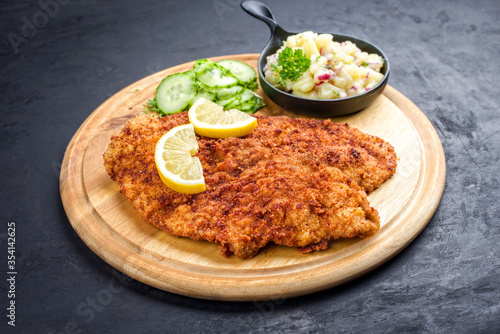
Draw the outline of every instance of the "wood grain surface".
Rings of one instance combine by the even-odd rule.
[[[423,230],[438,206],[444,187],[446,170],[444,153],[437,133],[422,111],[403,95],[389,85],[373,105],[359,113],[332,120],[347,123],[367,133],[378,136],[392,144],[398,155],[398,167],[394,176],[368,196],[371,205],[378,210],[381,220],[381,228],[375,236],[365,239],[344,239],[333,242],[328,250],[301,255],[295,248],[272,245],[265,246],[255,258],[245,260],[234,257],[226,258],[220,255],[217,244],[172,236],[141,220],[133,207],[119,191],[119,185],[110,178],[103,167],[103,154],[112,135],[120,131],[127,120],[144,112],[147,100],[154,97],[155,90],[160,81],[169,74],[190,69],[194,62],[188,62],[156,73],[128,86],[107,100],[92,113],[76,132],[65,153],[60,179],[60,188],[63,204],[70,222],[77,233],[92,250],[110,265],[137,280],[163,290],[196,298],[233,301],[250,301],[286,298],[315,292],[341,284],[367,273],[391,258],[404,248]],[[257,94],[264,96],[266,106],[258,114],[297,116],[273,104],[260,89]],[[256,68],[258,53],[210,58],[216,60],[227,58],[244,61]]]

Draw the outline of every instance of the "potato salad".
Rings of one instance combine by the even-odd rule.
[[[280,49],[274,54],[268,57],[265,69],[265,79],[272,85],[279,89],[300,97],[312,99],[334,99],[343,98],[363,93],[371,89],[381,81],[384,75],[380,72],[384,63],[383,58],[377,54],[369,54],[361,50],[351,41],[335,42],[333,36],[329,34],[318,34],[311,31],[307,31],[296,35],[289,36]],[[298,72],[294,77],[289,74],[294,71]]]

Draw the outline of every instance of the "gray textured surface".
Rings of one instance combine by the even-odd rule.
[[[404,251],[386,264],[361,278],[336,288],[308,296],[272,302],[232,303],[197,300],[160,291],[133,280],[113,269],[90,251],[71,228],[61,204],[58,186],[59,169],[66,146],[79,126],[94,109],[121,88],[156,71],[199,58],[222,55],[259,52],[269,37],[268,26],[246,14],[235,0],[195,1],[62,1],[58,8],[52,7],[51,16],[45,15],[37,1],[0,1],[0,129],[0,209],[1,271],[6,276],[7,222],[16,221],[17,280],[16,285],[17,327],[7,326],[6,311],[2,311],[0,325],[1,332],[38,333],[79,332],[83,333],[226,332],[352,332],[397,333],[401,332],[464,333],[492,333],[500,327],[500,200],[498,179],[500,150],[499,94],[500,4],[497,0],[458,1],[266,1],[283,27],[291,31],[336,31],[367,39],[384,49],[393,64],[389,83],[413,101],[429,118],[442,140],[447,162],[447,180],[441,204],[427,227]],[[22,37],[25,21],[40,23],[36,30],[24,29],[26,38],[14,49],[8,38],[13,33]],[[6,284],[0,290],[1,310],[7,307]]]

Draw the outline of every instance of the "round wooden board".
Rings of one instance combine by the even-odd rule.
[[[373,105],[359,113],[333,120],[347,123],[367,133],[378,136],[392,144],[399,156],[396,174],[368,197],[371,205],[379,211],[382,226],[375,236],[365,239],[344,239],[333,242],[328,250],[301,255],[295,248],[267,245],[255,258],[244,260],[234,257],[227,258],[220,255],[217,244],[172,236],[141,220],[137,212],[120,192],[118,184],[110,179],[103,166],[103,154],[112,135],[118,133],[128,119],[145,112],[144,103],[154,96],[155,89],[161,80],[169,74],[190,69],[194,62],[189,62],[151,75],[125,88],[107,100],[89,116],[74,136],[65,153],[60,179],[61,197],[68,217],[73,227],[86,244],[106,262],[134,279],[163,290],[196,298],[233,301],[250,301],[286,298],[315,292],[341,284],[366,273],[390,259],[411,242],[424,228],[436,210],[444,188],[446,170],[444,153],[437,133],[425,115],[409,100],[389,85]],[[259,90],[267,105],[258,113],[269,115],[282,114],[296,116],[278,107]],[[215,60],[226,58],[244,61],[256,68],[258,53],[211,58]]]

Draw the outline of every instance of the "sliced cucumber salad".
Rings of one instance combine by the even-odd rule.
[[[254,113],[263,105],[262,98],[253,92],[258,88],[257,77],[255,70],[247,64],[236,60],[223,60],[216,62],[206,59],[201,59],[195,62],[192,70],[169,75],[160,83],[156,90],[155,99],[149,101],[148,108],[159,112],[163,115],[168,115],[187,110],[200,96],[213,101],[227,109],[237,109],[249,113]]]

